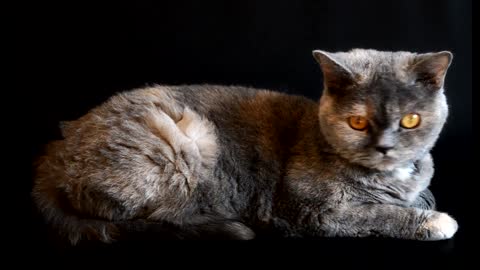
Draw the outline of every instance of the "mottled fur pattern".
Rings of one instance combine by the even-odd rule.
[[[148,224],[177,229],[167,230],[183,239],[219,234],[231,239],[253,239],[256,232],[266,228],[289,237],[322,236],[362,237],[374,235],[407,239],[436,240],[453,237],[458,225],[448,214],[435,211],[433,197],[427,188],[433,175],[433,161],[429,152],[434,145],[446,120],[448,109],[443,91],[443,81],[452,58],[449,52],[422,54],[355,49],[349,52],[331,53],[314,50],[314,56],[322,68],[325,84],[320,103],[302,97],[251,88],[216,85],[156,86],[119,93],[81,118],[62,124],[63,139],[49,144],[44,155],[38,160],[33,195],[35,202],[48,223],[75,244],[82,239],[94,239],[109,242],[117,238],[123,228],[145,229]],[[403,115],[414,112],[422,116],[421,125],[415,129],[404,129],[398,124]],[[365,116],[369,122],[369,130],[361,131],[350,128],[346,119],[353,115]],[[377,147],[384,147],[388,152],[379,152]]]

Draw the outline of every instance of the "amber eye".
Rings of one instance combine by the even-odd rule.
[[[420,119],[421,119],[420,115],[415,113],[411,113],[406,115],[401,119],[401,126],[407,129],[412,129],[418,127],[420,123]]]
[[[366,118],[361,116],[353,116],[348,118],[348,122],[351,128],[355,129],[356,130],[364,130],[367,128],[368,124],[368,122]]]

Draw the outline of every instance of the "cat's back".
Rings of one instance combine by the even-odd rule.
[[[76,152],[79,154],[86,151],[80,145],[98,148],[102,143],[120,138],[127,139],[143,138],[147,139],[160,130],[171,130],[175,126],[187,133],[187,125],[194,126],[205,131],[206,125],[210,129],[217,128],[217,135],[234,136],[240,136],[245,139],[250,136],[265,135],[270,137],[283,134],[286,130],[290,130],[289,134],[298,127],[299,120],[306,114],[316,118],[317,103],[305,97],[290,95],[270,90],[236,86],[208,85],[190,85],[168,86],[157,85],[123,92],[116,94],[78,119],[73,121],[63,122],[62,131],[64,138],[72,144],[76,144]],[[191,127],[188,131],[193,132]]]
[[[229,160],[234,168],[256,168],[264,162],[277,168],[281,168],[288,157],[290,149],[307,130],[315,128],[318,107],[317,103],[304,97],[285,94],[275,91],[236,86],[204,85],[184,85],[182,86],[157,86],[138,89],[117,94],[79,119],[65,124],[63,130],[64,139],[54,151],[62,153],[62,159],[76,160],[71,163],[65,163],[66,170],[77,172],[87,181],[91,181],[93,174],[101,183],[105,179],[114,179],[123,178],[125,173],[148,178],[150,174],[167,164],[174,166],[185,163],[185,175],[196,175],[212,171],[218,160]]]
[[[176,122],[180,121],[185,110],[189,110],[215,124],[217,128],[224,128],[226,133],[229,128],[258,129],[280,128],[294,125],[303,115],[308,114],[316,117],[318,103],[302,96],[287,94],[272,90],[240,86],[231,86],[207,84],[200,84],[196,85],[179,85],[175,86],[159,85],[127,91],[114,96],[107,102],[91,112],[99,116],[108,116],[140,119],[144,117],[144,112],[151,112],[151,110],[159,110],[165,113]]]

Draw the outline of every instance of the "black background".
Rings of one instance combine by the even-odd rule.
[[[436,172],[431,188],[437,199],[439,210],[448,212],[459,221],[460,229],[454,240],[428,243],[390,240],[321,240],[311,245],[317,250],[336,252],[409,252],[421,254],[456,254],[464,252],[467,229],[465,192],[470,170],[469,163],[472,157],[472,75],[472,30],[471,1],[356,1],[350,0],[312,1],[261,0],[225,1],[193,1],[145,1],[89,3],[82,1],[66,1],[55,3],[24,4],[21,9],[25,18],[22,29],[17,33],[22,40],[18,60],[26,77],[24,87],[28,92],[31,128],[29,139],[32,160],[41,150],[43,144],[59,136],[57,127],[59,121],[75,119],[116,92],[153,83],[165,84],[213,83],[263,87],[319,99],[322,86],[322,75],[310,52],[315,49],[338,51],[354,48],[372,48],[382,50],[404,50],[422,52],[451,50],[455,57],[446,78],[446,93],[450,107],[448,122],[433,152],[436,166]],[[38,221],[31,222],[28,244],[46,251],[47,246],[44,232]],[[23,182],[24,197],[27,201],[31,183],[29,178]]]

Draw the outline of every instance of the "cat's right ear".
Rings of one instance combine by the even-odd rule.
[[[313,56],[319,64],[322,70],[323,74],[324,83],[325,87],[331,91],[345,89],[356,84],[355,77],[353,73],[345,66],[341,62],[339,59],[336,59],[334,54],[319,50],[313,50]]]
[[[420,54],[415,57],[413,65],[411,67],[416,79],[416,82],[422,83],[426,87],[430,89],[438,90],[442,88],[444,84],[445,77],[453,58],[453,54],[448,51],[444,51],[436,53],[430,53]]]

